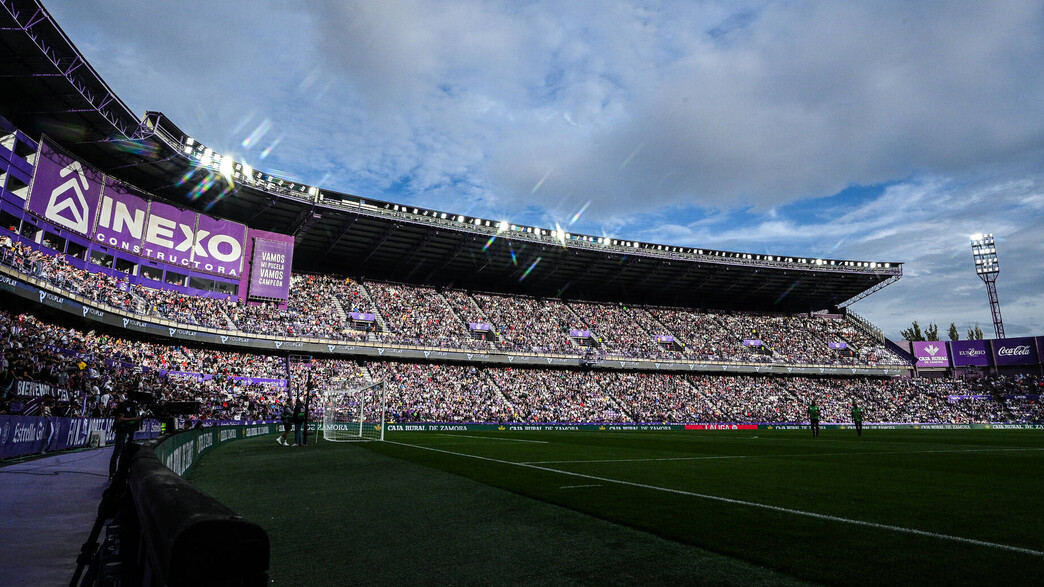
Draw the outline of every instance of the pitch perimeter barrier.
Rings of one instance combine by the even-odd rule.
[[[113,578],[122,584],[156,586],[233,585],[267,585],[270,560],[270,543],[266,532],[186,481],[183,477],[204,453],[225,442],[268,434],[277,430],[274,424],[242,424],[194,429],[164,436],[140,446],[131,445],[118,472],[99,509],[99,520],[83,552],[91,552],[104,519],[112,518],[105,547],[97,552],[85,583],[93,585],[110,584]],[[125,479],[127,490],[120,499],[118,489]],[[121,502],[115,511],[111,506],[117,499]]]
[[[115,434],[112,426],[113,418],[76,418],[6,415],[0,415],[0,459],[86,447],[90,444],[92,434],[99,431],[107,444],[113,442]],[[157,437],[160,432],[160,423],[155,420],[145,420],[135,433],[135,440],[143,440]]]
[[[514,432],[624,432],[652,431],[745,430],[806,430],[811,427],[806,423],[732,423],[646,424],[528,424],[522,423],[500,424],[418,423],[386,423],[386,432],[454,432],[477,431]],[[1002,423],[953,424],[947,423],[863,423],[864,430],[883,429],[958,430],[985,429],[1044,429],[1044,424]],[[854,423],[826,423],[820,425],[820,430],[854,430]],[[320,425],[315,427],[317,431],[323,429]]]

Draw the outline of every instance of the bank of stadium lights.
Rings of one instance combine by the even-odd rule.
[[[992,234],[974,234],[970,238],[976,272],[986,286],[993,320],[996,338],[1005,338],[1004,329],[996,287],[996,281],[999,274],[999,264],[995,242]]]

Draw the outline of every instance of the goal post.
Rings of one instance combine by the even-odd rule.
[[[341,442],[353,441],[384,440],[386,395],[386,387],[383,382],[379,381],[358,387],[346,389],[327,389],[323,395],[323,438],[330,441]]]

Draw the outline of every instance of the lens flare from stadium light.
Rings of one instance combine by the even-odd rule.
[[[535,193],[543,184],[548,178],[554,169],[553,165],[544,175],[534,186],[531,190],[531,194]]]
[[[517,257],[515,251],[510,246],[509,249],[513,265],[517,266]]]
[[[263,150],[259,156],[262,160],[266,158],[270,155],[273,150],[283,139],[283,135],[280,135],[267,147]]]
[[[259,142],[263,137],[272,127],[271,121],[266,117],[241,143],[241,147],[248,149]]]
[[[775,303],[777,304],[785,298],[795,287],[801,283],[799,280],[793,283],[776,299]]]
[[[488,249],[495,241],[497,237],[495,235],[490,237],[484,246],[483,249],[484,252],[488,250]]]
[[[219,173],[226,179],[227,183],[231,185],[234,184],[234,161],[232,155],[226,155],[221,158],[219,166]]]
[[[537,259],[530,265],[519,279],[519,282],[523,281],[532,271],[542,259],[542,257],[537,257]]]
[[[571,225],[575,223],[587,209],[591,203],[591,200],[588,200],[571,218],[568,224]]]

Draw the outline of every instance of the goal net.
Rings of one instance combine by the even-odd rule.
[[[348,389],[329,389],[324,393],[323,436],[326,440],[343,442],[347,441],[384,440],[384,428],[386,397],[384,382],[376,382],[359,387]]]

